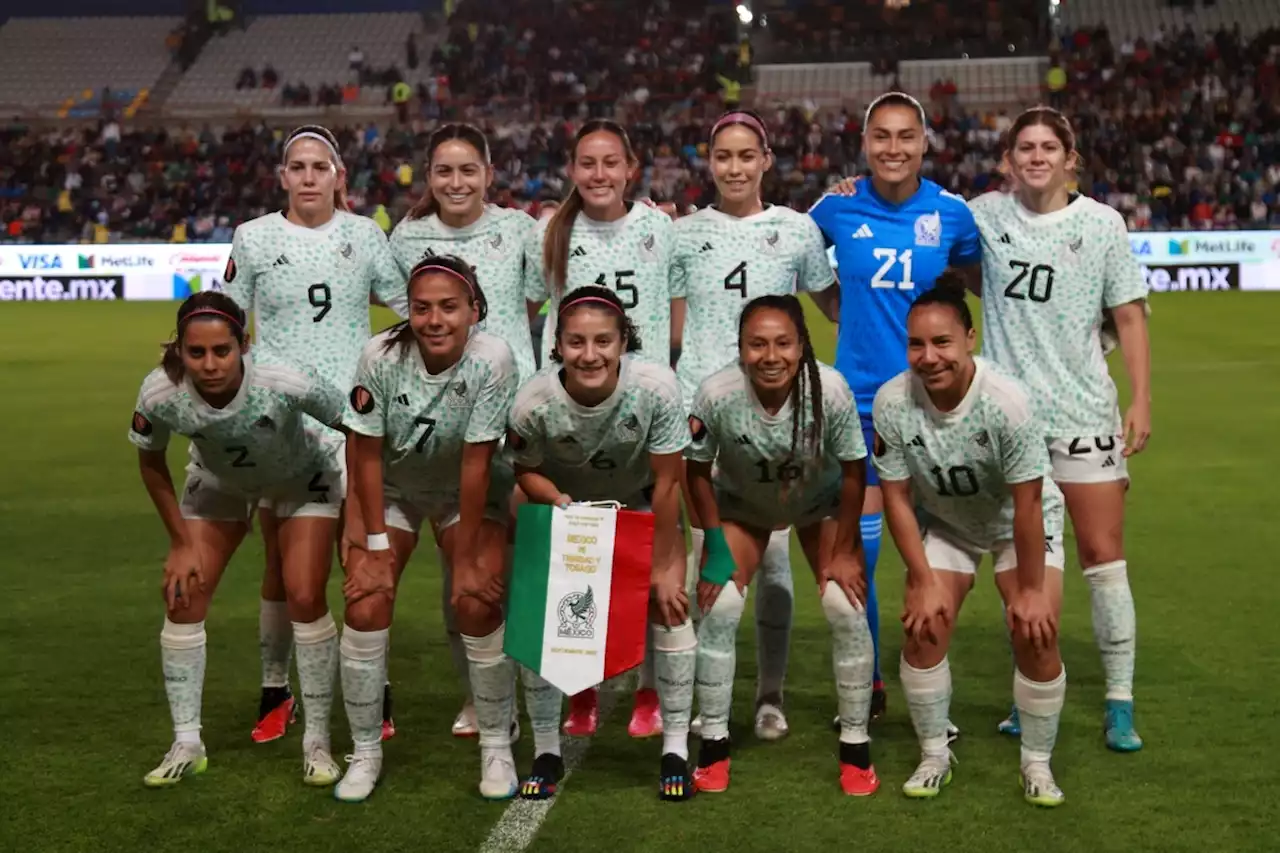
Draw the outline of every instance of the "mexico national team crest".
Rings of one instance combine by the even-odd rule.
[[[340,255],[346,260],[351,261],[354,255],[354,248],[350,242],[345,242],[340,249]]]
[[[468,395],[468,387],[465,379],[459,379],[457,383],[450,386],[450,391],[447,398],[447,404],[451,407],[466,407],[468,404],[467,393]]]
[[[506,244],[502,233],[498,233],[484,241],[485,252],[488,257],[495,259],[503,257],[506,251]]]
[[[640,252],[642,257],[646,260],[657,260],[656,243],[656,237],[652,232],[643,237],[640,243]]]
[[[915,237],[915,246],[937,247],[941,246],[942,228],[941,216],[937,210],[932,213],[922,215],[916,219],[914,227]]]
[[[592,588],[588,585],[585,592],[572,592],[564,596],[560,601],[557,609],[558,621],[558,636],[573,639],[593,639],[595,632],[594,627],[597,614]]]
[[[760,249],[764,254],[773,255],[777,254],[781,245],[779,232],[775,229],[772,229],[761,238]]]
[[[618,428],[620,432],[624,432],[630,436],[635,437],[639,435],[641,425],[636,414],[633,412],[621,420],[618,424]]]

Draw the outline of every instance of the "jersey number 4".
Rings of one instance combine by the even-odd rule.
[[[875,248],[872,255],[878,260],[882,262],[880,267],[871,279],[871,288],[894,288],[906,290],[914,290],[915,284],[912,280],[912,250],[908,249],[900,253],[896,249],[888,248]],[[888,278],[895,266],[901,264],[901,278],[896,283]]]
[[[634,309],[638,304],[638,289],[632,280],[635,275],[635,270],[623,270],[614,272],[614,289],[618,294],[625,310]],[[609,287],[605,273],[601,273],[593,284],[602,287]]]
[[[737,264],[724,278],[724,289],[727,291],[738,290],[742,299],[747,299],[747,262],[744,261]]]

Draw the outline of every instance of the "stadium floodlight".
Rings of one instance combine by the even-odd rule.
[[[738,4],[736,7],[736,11],[740,22],[744,25],[750,25],[753,19],[753,14],[750,8],[745,4]]]

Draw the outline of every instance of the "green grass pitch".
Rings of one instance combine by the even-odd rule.
[[[827,632],[805,564],[796,552],[797,606],[788,689],[791,738],[766,746],[749,735],[755,662],[752,618],[742,628],[734,731],[737,742],[732,790],[679,805],[662,804],[654,796],[659,745],[626,738],[626,696],[605,719],[580,771],[569,780],[531,847],[535,850],[788,850],[1177,851],[1277,850],[1280,784],[1273,760],[1280,657],[1274,633],[1280,534],[1270,515],[1277,503],[1280,347],[1271,322],[1280,300],[1267,294],[1157,295],[1153,308],[1154,438],[1148,451],[1133,461],[1127,547],[1138,610],[1137,720],[1147,748],[1136,755],[1110,755],[1100,740],[1102,677],[1079,567],[1069,566],[1062,643],[1070,687],[1054,766],[1068,803],[1052,813],[1023,804],[1017,782],[1017,743],[994,732],[1010,699],[1010,663],[988,567],[963,613],[953,652],[955,722],[963,729],[954,784],[936,802],[906,802],[897,789],[913,767],[917,749],[896,679],[902,571],[888,544],[879,571],[889,715],[872,730],[882,792],[867,801],[840,796],[831,716],[835,706]],[[275,745],[255,746],[248,738],[258,698],[257,603],[262,556],[260,541],[248,540],[225,577],[209,621],[210,652],[203,717],[211,770],[168,791],[143,790],[140,777],[163,756],[171,737],[159,666],[160,570],[166,540],[139,481],[126,431],[137,389],[171,327],[174,304],[6,304],[0,311],[0,545],[0,847],[12,851],[328,851],[477,850],[506,808],[479,799],[477,747],[447,734],[460,700],[441,626],[438,573],[430,547],[414,558],[398,601],[390,663],[400,735],[386,746],[385,782],[365,806],[347,806],[300,784],[300,725]],[[333,715],[335,752],[349,744],[341,702]],[[330,605],[341,614],[340,583],[330,583]],[[526,770],[531,743],[527,733],[516,754]],[[832,334],[822,326],[820,354],[829,358]]]

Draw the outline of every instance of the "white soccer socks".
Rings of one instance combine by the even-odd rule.
[[[510,747],[510,732],[514,695],[513,661],[504,654],[503,647],[505,628],[504,624],[487,636],[477,637],[464,635],[478,725],[482,768],[480,794],[488,799],[505,799],[516,795],[519,786]]]
[[[703,614],[697,633],[696,671],[695,688],[698,704],[703,721],[701,735],[703,741],[726,739],[729,734],[728,727],[736,660],[736,634],[745,606],[745,598],[731,579],[724,586],[709,611]]]
[[[1106,683],[1106,699],[1132,701],[1136,648],[1136,617],[1134,601],[1127,577],[1127,562],[1122,560],[1086,568],[1084,575],[1089,585],[1094,635],[1101,654]]]
[[[347,626],[343,630],[340,646],[341,656],[341,675],[344,703],[351,730],[355,754],[381,751],[382,706],[387,664],[388,630],[360,631]]]
[[[1065,666],[1056,678],[1047,682],[1036,682],[1029,679],[1019,671],[1015,671],[1013,689],[1015,704],[1019,712],[1021,723],[1021,761],[1024,766],[1031,764],[1046,764],[1050,761],[1058,732],[1060,716],[1064,704],[1066,688]]]
[[[337,628],[331,614],[327,612],[320,618],[310,623],[292,622],[295,641],[300,686],[305,717],[304,751],[308,750],[309,745],[322,744],[327,748],[330,737],[330,718],[335,678],[337,670],[339,645]]]
[[[260,599],[259,636],[262,671],[262,687],[267,688],[284,688],[289,686],[289,673],[293,642],[293,632],[286,602]]]
[[[763,555],[760,569],[755,578],[755,612],[757,639],[758,678],[756,700],[767,698],[770,702],[781,703],[788,662],[790,635],[793,615],[794,593],[790,561],[790,529],[773,531]]]
[[[655,666],[663,726],[663,754],[675,754],[684,759],[688,759],[688,742],[695,676],[697,638],[691,622],[687,621],[673,629],[655,625],[650,626],[654,647]]]
[[[202,692],[207,652],[207,639],[203,621],[183,624],[172,622],[166,617],[160,638],[165,689],[170,708],[176,743],[200,744]]]
[[[526,668],[522,668],[523,679],[525,687],[525,702],[534,736],[534,757],[544,754],[561,755],[560,729],[563,693],[536,673]]]
[[[822,608],[832,632],[833,667],[835,677],[841,730],[840,743],[856,744],[867,743],[874,664],[874,649],[864,609],[849,600],[839,585],[828,581],[822,596]]]
[[[922,754],[943,756],[948,754],[947,724],[949,719],[949,706],[952,693],[952,683],[948,657],[944,657],[940,663],[928,669],[918,669],[910,665],[903,656],[900,660],[900,681],[911,719],[920,744]]]

